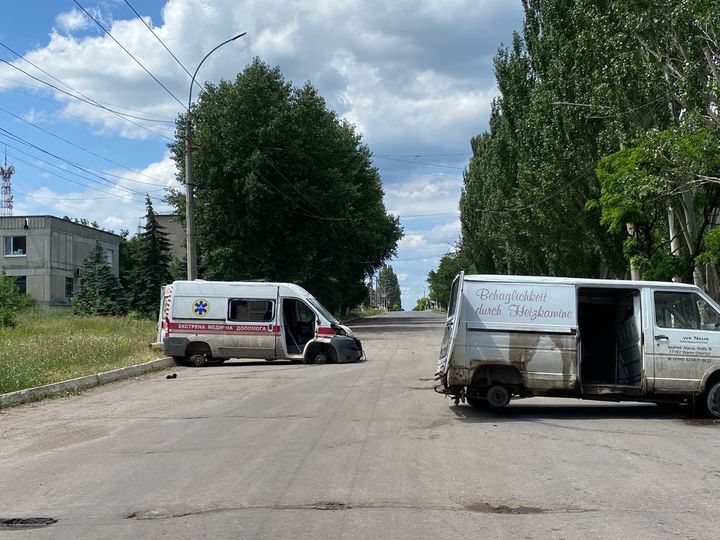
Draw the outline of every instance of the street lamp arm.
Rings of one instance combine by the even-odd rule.
[[[198,65],[193,75],[191,80],[189,96],[187,109],[189,114],[192,98],[192,91],[196,76],[205,60],[216,50],[226,44],[246,35],[247,32],[243,32],[221,43],[216,46],[205,55]]]
[[[191,122],[191,113],[192,91],[196,76],[205,60],[216,50],[226,44],[246,35],[246,31],[220,43],[205,55],[198,65],[191,79],[185,124],[185,176],[186,198],[186,236],[187,258],[187,278],[192,281],[196,278],[197,271],[195,229],[195,214],[193,188],[192,163]]]

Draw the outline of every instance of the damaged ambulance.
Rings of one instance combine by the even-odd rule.
[[[254,282],[177,281],[162,288],[156,340],[161,343],[166,354],[177,359],[190,359],[198,368],[210,361],[222,362],[230,358],[263,359],[267,360],[286,359],[293,361],[319,364],[329,362],[354,362],[363,359],[362,345],[349,328],[341,324],[308,292],[300,286],[288,283]]]

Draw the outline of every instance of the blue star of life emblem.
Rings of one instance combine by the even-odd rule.
[[[193,304],[193,311],[196,317],[205,317],[208,313],[209,309],[209,305],[206,299],[196,299]]]

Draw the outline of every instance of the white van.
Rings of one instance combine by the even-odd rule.
[[[716,418],[720,418],[720,306],[696,286],[676,283],[493,275],[461,275],[453,281],[447,320],[436,377],[441,383],[435,390],[477,407],[503,407],[513,398],[539,395],[615,401],[689,402]]]
[[[158,342],[162,342],[165,354],[180,359],[190,358],[196,366],[203,366],[209,361],[223,361],[229,358],[263,359],[267,360],[286,359],[318,364],[328,362],[352,362],[360,360],[363,355],[362,345],[349,328],[340,324],[317,300],[300,286],[288,283],[250,282],[226,282],[197,280],[193,281],[177,281],[162,288],[158,328]]]

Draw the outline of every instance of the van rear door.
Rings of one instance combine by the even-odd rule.
[[[461,318],[461,307],[460,309],[464,277],[464,271],[461,271],[452,283],[449,301],[447,319],[442,345],[435,378],[443,381],[448,369],[450,359],[451,359]]]

